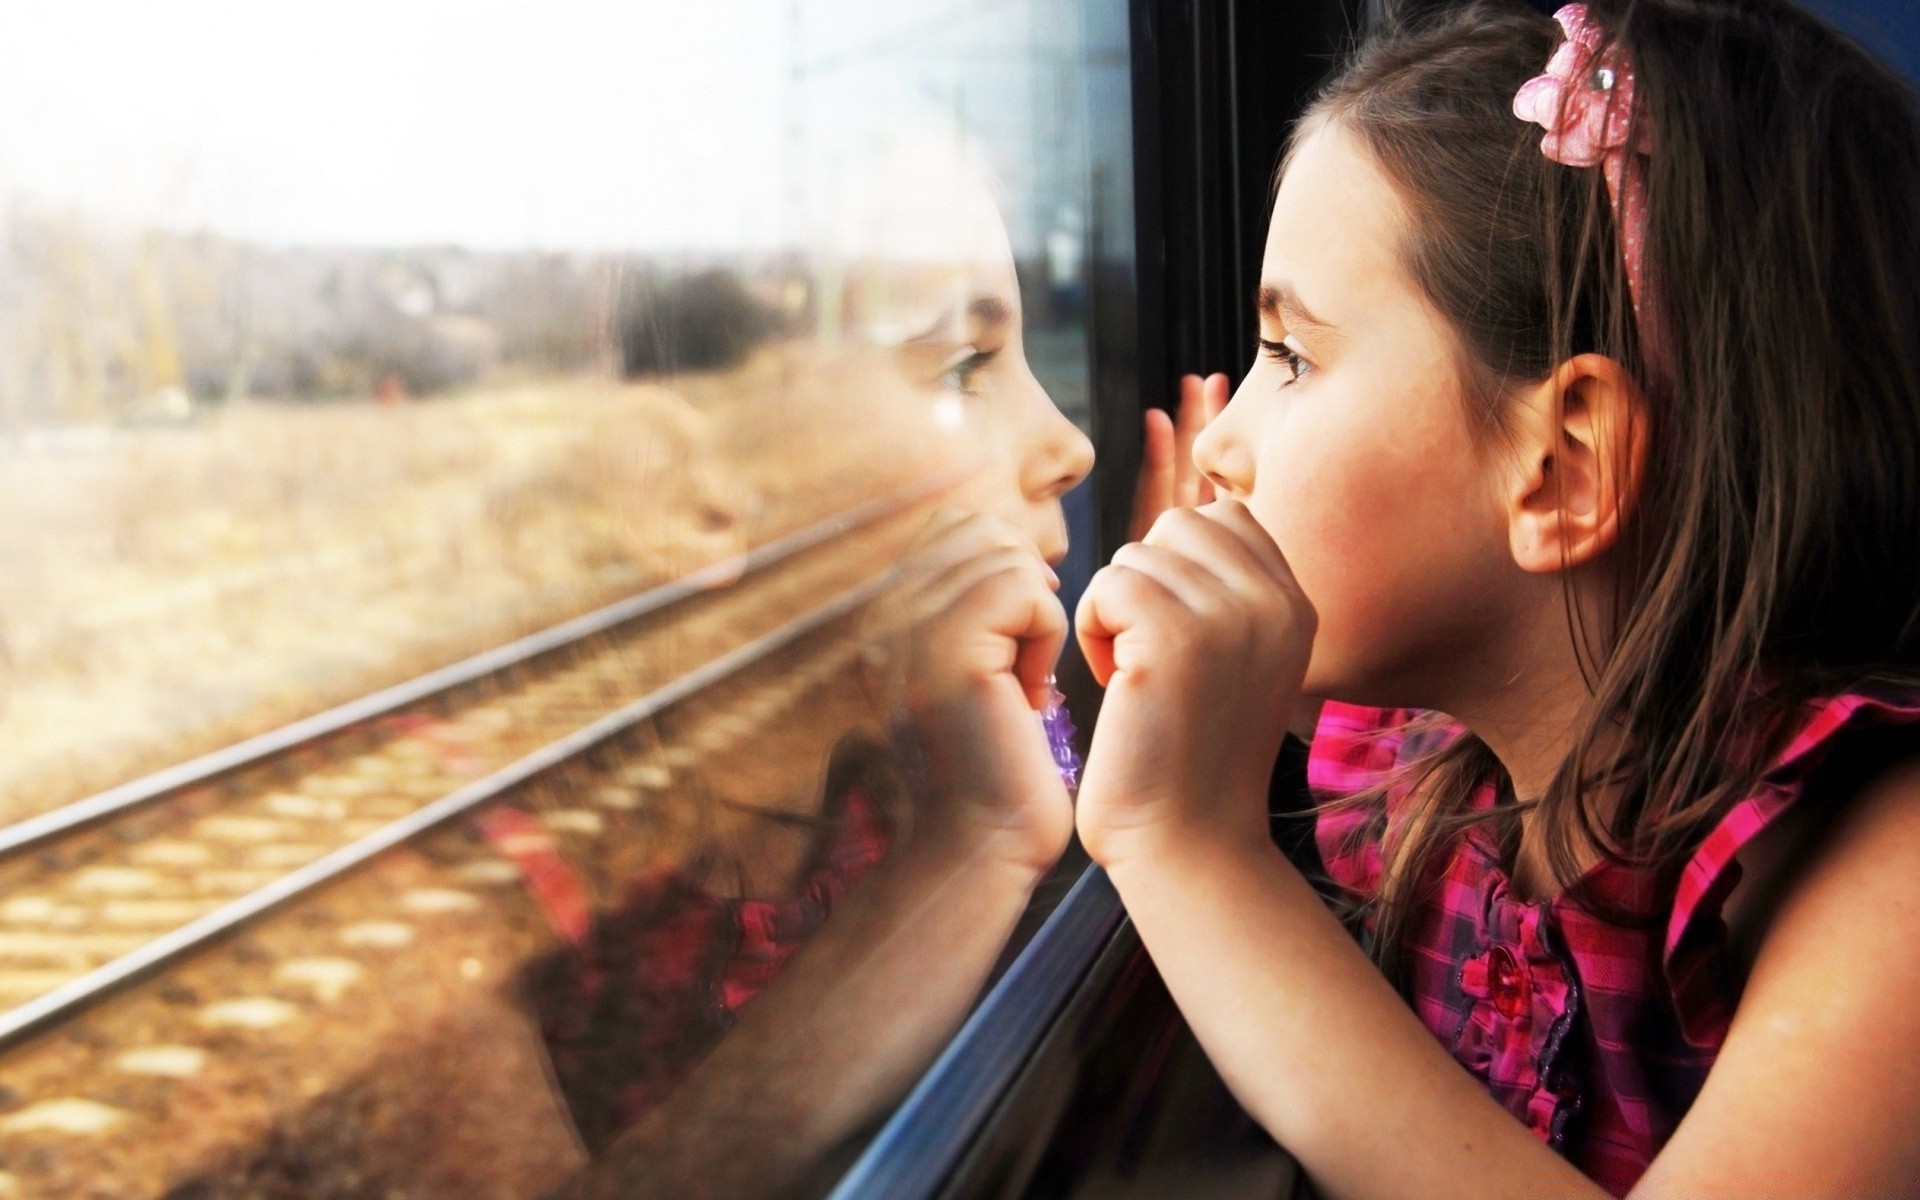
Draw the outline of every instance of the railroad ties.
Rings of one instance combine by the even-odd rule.
[[[821,736],[858,719],[844,694],[859,648],[857,613],[881,589],[938,484],[851,509],[734,561],[233,748],[0,831],[0,1196],[167,1195],[241,1153],[234,1140],[285,1129],[289,1097],[302,1100],[314,1139],[345,1137],[323,1114],[341,1095],[400,1086],[379,1078],[396,1043],[500,1042],[492,1086],[451,1067],[456,1104],[489,1106],[490,1120],[540,1123],[519,1110],[546,1095],[541,1065],[504,1003],[470,999],[501,992],[518,967],[566,940],[514,840],[574,864],[589,908],[617,900],[623,878],[697,853],[719,819],[686,790],[714,765],[787,753],[795,776],[818,770]],[[461,1168],[538,1181],[562,1169],[576,1149],[560,1135],[491,1150],[501,1161]],[[364,1117],[340,1116],[365,1144],[334,1157],[361,1172],[381,1135]],[[228,1112],[222,1131],[171,1116],[187,1100]],[[468,816],[506,811],[523,822],[484,837]]]

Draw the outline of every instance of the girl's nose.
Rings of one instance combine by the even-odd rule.
[[[1234,428],[1233,407],[1230,403],[1226,410],[1209,424],[1195,440],[1192,451],[1193,464],[1212,483],[1216,490],[1242,500],[1253,491],[1254,456],[1243,439],[1239,438]]]
[[[1020,483],[1022,492],[1035,501],[1056,499],[1077,485],[1090,472],[1094,458],[1094,449],[1089,439],[1048,401],[1044,430],[1023,462]]]

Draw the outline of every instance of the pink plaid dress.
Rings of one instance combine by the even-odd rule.
[[[1741,988],[1720,908],[1741,874],[1735,855],[1800,797],[1811,778],[1855,754],[1864,730],[1901,731],[1920,752],[1920,693],[1853,693],[1809,705],[1803,723],[1756,787],[1709,832],[1676,877],[1602,861],[1582,881],[1594,897],[1645,918],[1625,926],[1600,920],[1565,895],[1530,904],[1515,894],[1491,833],[1474,828],[1451,853],[1410,929],[1406,992],[1417,1015],[1503,1106],[1610,1192],[1622,1196],[1638,1180],[1696,1097],[1723,1041]],[[1395,771],[1461,732],[1456,725],[1409,732],[1409,723],[1428,714],[1327,703],[1309,755],[1308,780],[1320,801],[1385,784],[1388,813],[1406,794],[1389,782]],[[1322,812],[1316,835],[1332,881],[1361,899],[1378,888],[1380,811]],[[1491,779],[1475,797],[1479,808],[1496,803]]]

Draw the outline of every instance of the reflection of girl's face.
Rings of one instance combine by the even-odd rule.
[[[1092,444],[1055,406],[1031,371],[1024,352],[1019,289],[1004,231],[998,231],[999,254],[966,274],[934,322],[901,345],[902,365],[908,377],[927,389],[927,413],[937,436],[977,459],[981,466],[949,499],[959,507],[1000,517],[1027,534],[1047,561],[1057,563],[1067,552],[1067,532],[1059,498],[1087,475],[1093,460]]]
[[[1090,442],[1056,408],[1029,368],[1023,343],[1021,299],[1012,250],[986,165],[948,133],[913,131],[882,140],[888,148],[874,175],[847,189],[858,201],[835,211],[838,244],[850,264],[833,324],[855,331],[855,357],[886,356],[894,369],[868,373],[854,389],[840,390],[835,399],[882,470],[922,475],[964,471],[968,477],[942,497],[945,504],[1003,519],[1023,532],[1050,562],[1064,557],[1068,542],[1060,497],[1088,474],[1094,457]],[[862,393],[862,404],[849,405],[852,390]]]

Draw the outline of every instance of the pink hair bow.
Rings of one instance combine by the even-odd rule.
[[[1548,159],[1571,167],[1602,167],[1621,239],[1634,315],[1649,362],[1658,365],[1663,359],[1656,344],[1656,333],[1643,307],[1647,298],[1643,245],[1646,222],[1645,170],[1638,157],[1651,152],[1648,135],[1634,120],[1634,70],[1621,45],[1610,44],[1582,3],[1564,5],[1553,15],[1567,35],[1548,62],[1544,73],[1522,84],[1511,106],[1516,116],[1544,127],[1541,150]]]

